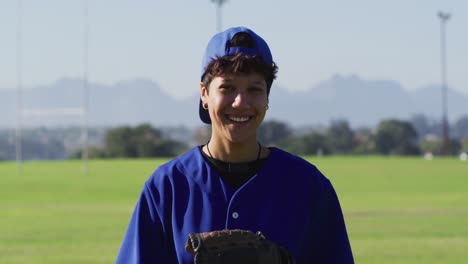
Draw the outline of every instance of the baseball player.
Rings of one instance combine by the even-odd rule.
[[[270,89],[278,69],[266,41],[250,29],[243,27],[234,27],[213,36],[209,42],[202,61],[200,91],[199,116],[204,123],[211,124],[212,134],[208,143],[197,147],[159,167],[145,183],[129,225],[117,259],[117,263],[194,263],[193,253],[186,250],[185,245],[189,236],[192,240],[196,234],[220,230],[242,230],[257,232],[286,251],[296,263],[354,263],[342,213],[337,196],[331,183],[316,167],[303,159],[277,148],[262,146],[257,140],[257,130],[262,122],[268,109]],[[251,263],[251,261],[240,261],[236,263]],[[195,263],[202,263],[200,256]],[[214,242],[212,248],[219,250]],[[222,261],[211,263],[228,263]]]

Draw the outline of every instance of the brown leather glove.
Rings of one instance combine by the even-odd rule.
[[[293,258],[286,249],[282,248],[266,238],[260,231],[255,234],[250,231],[244,230],[222,230],[203,233],[190,234],[187,242],[185,246],[186,251],[194,254],[194,263],[197,264],[285,264],[294,264],[295,262]]]

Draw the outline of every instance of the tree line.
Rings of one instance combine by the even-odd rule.
[[[333,120],[327,128],[313,130],[297,135],[284,123],[276,121],[268,121],[264,123],[260,129],[259,137],[261,142],[267,145],[275,145],[298,155],[367,155],[371,154],[388,155],[420,155],[424,153],[431,153],[434,155],[441,155],[442,145],[443,142],[441,137],[434,134],[429,134],[422,138],[415,127],[408,121],[393,119],[382,120],[374,129],[362,128],[353,130],[346,120]],[[449,155],[457,155],[463,151],[468,151],[468,134],[464,138],[459,139],[451,138],[449,142]]]
[[[105,136],[103,146],[91,146],[88,150],[88,154],[90,158],[118,158],[122,157],[129,158],[152,157],[170,157],[175,156],[187,150],[188,146],[186,143],[166,137],[163,137],[163,134],[161,130],[151,126],[150,124],[143,124],[133,127],[129,126],[125,126],[109,129]],[[81,158],[81,150],[72,155],[72,158]]]
[[[353,129],[346,120],[333,120],[328,127],[322,128],[309,129],[301,132],[294,129],[284,122],[273,120],[265,121],[258,130],[258,138],[260,143],[266,146],[276,146],[298,155],[367,155],[371,154],[388,155],[420,155],[427,152],[437,155],[441,155],[443,139],[434,131],[426,130],[424,135],[409,121],[394,119],[383,120],[373,129],[365,128]],[[112,157],[162,157],[175,156],[184,152],[195,145],[201,145],[206,143],[211,135],[210,126],[200,127],[193,132],[191,142],[183,142],[163,137],[161,131],[146,124],[135,127],[121,127],[109,130],[106,135],[104,148],[91,149],[91,156],[103,158]],[[468,151],[468,130],[458,139],[450,138],[449,155],[457,155],[463,151]],[[459,124],[468,125],[468,117],[466,124],[460,121]]]
[[[370,154],[387,155],[419,155],[430,152],[434,155],[441,155],[442,143],[441,124],[422,115],[416,115],[408,120],[390,119],[382,120],[374,128],[354,128],[344,119],[331,121],[328,126],[293,128],[285,122],[277,120],[268,120],[262,123],[258,131],[258,138],[261,144],[268,146],[276,146],[298,155],[366,155]],[[135,126],[122,126],[111,128],[94,128],[90,130],[88,152],[90,158],[149,157],[171,157],[181,154],[193,146],[205,144],[211,135],[210,126],[204,126],[191,130],[183,127],[167,128],[156,128],[149,124],[142,124]],[[62,129],[53,129],[39,128],[26,130],[23,136],[22,145],[23,159],[27,160],[36,159],[56,159],[77,158],[81,157],[80,127]],[[451,155],[457,155],[462,152],[468,152],[468,115],[459,119],[450,126],[450,132],[449,150]],[[15,137],[14,130],[0,130],[0,160],[15,160]]]

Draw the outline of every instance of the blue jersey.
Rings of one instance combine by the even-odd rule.
[[[267,238],[284,247],[295,257],[297,263],[338,263],[342,264],[353,263],[352,254],[339,201],[329,180],[321,174],[317,168],[303,159],[276,148],[271,148],[271,154],[257,174],[236,191],[229,187],[203,157],[200,148],[196,147],[183,155],[159,167],[146,182],[134,212],[117,259],[117,263],[193,263],[193,256],[185,251],[184,246],[190,233],[204,232],[225,229],[239,229],[250,230],[254,232],[261,231]]]

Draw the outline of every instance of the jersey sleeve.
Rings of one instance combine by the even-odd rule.
[[[319,263],[350,264],[354,263],[352,252],[346,228],[344,219],[338,197],[331,183],[327,181],[328,185],[327,185],[325,202],[324,206],[325,212],[324,224],[325,228],[324,250],[322,252],[323,261]]]
[[[131,220],[128,227],[116,261],[117,264],[140,263],[168,263],[165,253],[163,239],[163,234],[161,221],[154,203],[155,199],[158,199],[157,194],[153,189],[151,192],[146,183],[134,210]]]

